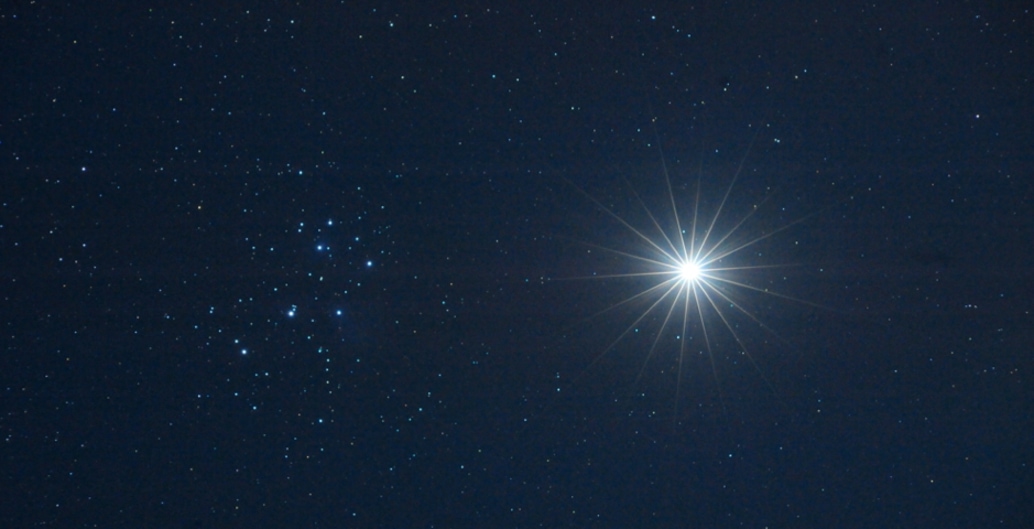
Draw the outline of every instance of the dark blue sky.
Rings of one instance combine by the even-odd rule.
[[[2,92],[0,107],[0,271],[2,483],[7,496],[0,515],[10,526],[107,527],[1023,527],[1031,524],[1032,306],[1034,55],[1032,12],[1008,5],[682,3],[622,6],[583,2],[440,5],[422,3],[211,5],[127,3],[105,7],[17,1],[0,9]],[[673,203],[686,234],[701,233],[722,205],[711,242],[742,249],[710,265],[712,287],[682,325],[683,297],[662,330],[671,298],[648,311],[657,296],[632,297],[671,276],[624,276],[658,270],[650,240],[677,233]]]

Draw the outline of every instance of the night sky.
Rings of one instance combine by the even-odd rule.
[[[507,2],[354,2],[68,3],[21,0],[0,7],[0,175],[0,337],[0,519],[4,527],[1031,527],[1034,497],[1034,14],[1020,2],[765,3]],[[714,222],[711,244],[739,249],[712,265],[711,296],[660,300],[657,249],[682,228],[687,242]]]

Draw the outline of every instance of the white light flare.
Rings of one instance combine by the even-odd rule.
[[[703,270],[702,266],[691,258],[681,261],[678,272],[679,277],[686,285],[691,285],[697,282],[701,277]]]
[[[721,328],[734,341],[725,343],[735,350],[724,351],[728,356],[746,358],[775,395],[779,396],[740,335],[747,321],[779,338],[745,303],[749,296],[769,296],[806,304],[812,304],[762,286],[750,285],[751,271],[781,267],[777,265],[752,262],[754,256],[744,251],[803,221],[807,216],[775,228],[749,222],[762,204],[754,204],[739,218],[728,219],[727,203],[743,168],[742,159],[721,199],[710,211],[701,212],[699,182],[695,199],[686,207],[680,208],[665,164],[663,173],[667,194],[668,211],[659,216],[647,206],[633,187],[629,184],[637,209],[647,222],[636,222],[621,215],[582,189],[578,188],[600,210],[623,227],[637,241],[637,245],[616,247],[601,243],[585,243],[590,247],[625,259],[626,269],[616,273],[592,275],[594,279],[626,279],[645,282],[637,292],[601,311],[597,316],[621,308],[643,307],[629,314],[631,322],[591,364],[596,364],[622,341],[637,336],[652,326],[655,330],[636,379],[637,384],[660,345],[673,338],[678,342],[674,370],[677,374],[674,419],[678,417],[678,401],[685,364],[690,356],[701,353],[707,356],[720,400],[724,403],[713,347]]]

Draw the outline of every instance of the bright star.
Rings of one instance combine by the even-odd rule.
[[[692,260],[687,260],[680,263],[679,276],[682,281],[686,283],[692,283],[696,281],[700,278],[702,270],[701,266],[696,262]]]
[[[593,232],[607,233],[610,241],[586,242],[590,255],[601,255],[599,266],[606,267],[589,275],[590,279],[623,280],[624,298],[595,315],[613,313],[627,317],[610,344],[591,362],[594,366],[624,342],[636,344],[628,349],[639,352],[637,383],[660,351],[674,350],[673,359],[662,371],[675,373],[676,409],[684,372],[692,357],[705,357],[717,385],[718,396],[724,405],[716,353],[734,363],[747,361],[775,394],[774,390],[747,343],[771,343],[745,339],[750,328],[763,330],[765,335],[780,337],[759,318],[760,310],[772,310],[765,298],[777,298],[813,305],[770,288],[776,280],[762,273],[783,267],[761,261],[763,243],[774,243],[771,238],[808,217],[771,227],[769,222],[753,218],[767,199],[756,202],[730,199],[743,167],[742,161],[719,201],[702,201],[699,180],[695,195],[688,198],[676,193],[665,165],[663,172],[665,190],[662,207],[651,208],[629,182],[631,197],[619,198],[612,207],[583,189],[577,188],[605,215]]]

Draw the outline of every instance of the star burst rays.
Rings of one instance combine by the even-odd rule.
[[[759,329],[766,338],[760,343],[786,342],[764,322],[761,313],[773,310],[769,301],[777,299],[812,304],[779,292],[771,275],[764,274],[786,266],[765,262],[773,237],[808,218],[786,221],[759,220],[757,213],[762,211],[768,196],[755,201],[731,200],[744,167],[745,154],[717,202],[701,200],[701,182],[698,177],[694,191],[682,187],[676,193],[667,165],[663,162],[664,199],[655,201],[663,206],[650,208],[632,184],[625,180],[630,196],[623,209],[607,203],[578,187],[603,215],[599,220],[617,229],[609,231],[613,240],[585,243],[589,252],[608,257],[609,267],[586,278],[629,283],[619,300],[596,314],[617,313],[632,321],[612,331],[617,335],[592,362],[594,366],[623,343],[649,344],[648,348],[634,347],[640,365],[634,382],[637,388],[648,366],[664,352],[674,351],[674,358],[661,371],[675,371],[675,414],[677,419],[679,395],[690,358],[704,357],[716,385],[719,399],[725,407],[716,355],[749,363],[775,397],[779,395],[755,357],[745,335]]]

